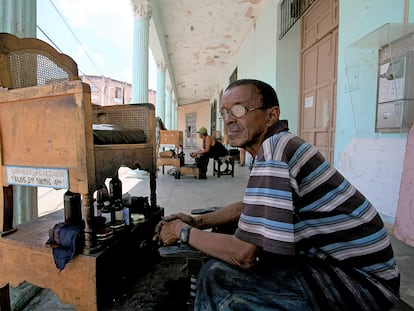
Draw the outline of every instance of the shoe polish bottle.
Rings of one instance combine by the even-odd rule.
[[[82,225],[81,199],[81,195],[78,193],[74,193],[69,190],[64,194],[64,215],[65,223],[69,225]]]
[[[110,201],[108,189],[104,183],[103,186],[97,190],[96,195],[97,214],[96,216],[102,216],[102,210],[106,201]]]
[[[122,198],[122,182],[119,178],[118,175],[118,171],[116,174],[111,180],[109,184],[109,193],[113,210],[112,222],[117,221],[123,221],[124,215],[123,217]]]

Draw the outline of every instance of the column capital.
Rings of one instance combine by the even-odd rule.
[[[141,18],[144,19],[148,20],[151,18],[152,14],[150,2],[149,0],[131,0],[131,6],[134,14],[134,18],[137,19]]]

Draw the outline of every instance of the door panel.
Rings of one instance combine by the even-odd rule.
[[[304,16],[302,22],[301,74],[300,130],[299,135],[310,143],[314,144],[329,161],[333,163],[333,153],[335,130],[336,96],[336,80],[337,46],[338,35],[337,20],[338,1],[326,0],[318,0],[315,4]]]
[[[338,0],[317,0],[313,5],[304,15],[302,19],[302,48],[304,49],[308,48],[327,34],[337,27],[338,23],[338,9],[339,5]]]
[[[317,55],[317,69],[316,73],[317,77],[317,85],[324,84],[329,84],[333,75],[333,71],[331,71],[332,67],[332,35],[328,34],[325,38],[318,43],[316,43]]]
[[[315,49],[310,49],[304,53],[303,58],[303,64],[307,64],[303,67],[303,79],[304,77],[303,83],[304,91],[307,92],[311,90],[313,90],[314,86],[316,83],[317,59],[317,50]]]

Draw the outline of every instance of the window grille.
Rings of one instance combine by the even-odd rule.
[[[283,0],[280,6],[281,14],[280,13],[281,19],[281,28],[280,26],[281,31],[279,37],[281,40],[288,31],[300,18],[305,12],[316,0]]]

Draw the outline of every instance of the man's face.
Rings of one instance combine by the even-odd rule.
[[[243,117],[236,118],[230,112],[225,120],[225,126],[228,134],[229,144],[236,147],[240,147],[257,150],[257,148],[262,142],[268,128],[270,126],[275,122],[275,117],[278,118],[278,108],[274,107],[275,108],[262,109],[258,109],[251,111],[246,111]],[[246,84],[244,85],[236,86],[226,91],[223,95],[220,110],[230,111],[231,107],[235,105],[241,105],[249,109],[262,107],[261,96],[255,85]]]

